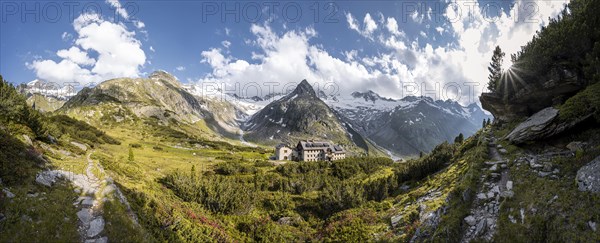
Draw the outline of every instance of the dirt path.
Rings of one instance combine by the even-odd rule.
[[[80,209],[77,214],[79,221],[79,231],[82,241],[88,243],[101,243],[108,242],[108,238],[104,233],[105,220],[103,216],[103,204],[113,195],[122,203],[126,206],[126,209],[129,216],[137,225],[137,218],[123,194],[113,181],[104,171],[101,165],[93,161],[91,157],[93,150],[86,155],[87,163],[85,180],[87,184],[87,188],[74,204]]]
[[[503,149],[501,145],[496,144],[496,138],[490,137],[488,146],[489,156],[491,160],[486,162],[482,170],[481,185],[473,204],[470,215],[464,219],[469,228],[465,232],[461,242],[469,242],[475,239],[482,239],[488,241],[492,241],[496,230],[496,223],[498,219],[501,197],[513,197],[512,186],[512,181],[510,181],[510,175],[508,167],[508,161],[504,159],[500,152]],[[485,175],[487,171],[491,172],[489,176]]]

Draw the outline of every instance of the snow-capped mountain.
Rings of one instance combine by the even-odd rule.
[[[18,86],[19,91],[24,94],[28,96],[35,95],[33,94],[38,94],[43,96],[65,101],[69,99],[77,94],[76,88],[71,85],[60,85],[43,81],[43,80],[36,79],[25,84],[22,84]]]
[[[475,103],[465,107],[454,101],[449,100],[445,101],[439,100],[435,101],[431,98],[410,96],[397,100],[383,97],[372,91],[366,92],[355,92],[348,96],[332,98],[328,97],[325,102],[337,112],[344,121],[350,124],[357,131],[380,146],[402,156],[408,156],[415,155],[422,151],[426,152],[431,150],[436,145],[444,141],[451,141],[460,133],[466,136],[474,134],[481,126],[483,119],[491,118]]]

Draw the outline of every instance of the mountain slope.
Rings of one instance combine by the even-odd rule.
[[[382,97],[372,91],[365,92],[353,92],[350,97],[327,98],[326,102],[335,110],[341,114],[344,121],[350,124],[360,133],[380,146],[394,153],[405,156],[413,156],[422,152],[428,152],[436,145],[445,141],[451,141],[462,132],[466,137],[474,134],[481,126],[483,119],[490,118],[475,104],[464,107],[454,101],[435,101],[428,97],[417,97],[409,96],[399,100]]]
[[[368,142],[363,139],[359,134],[353,131],[351,127],[346,125],[339,119],[337,114],[324,102],[318,98],[316,93],[310,84],[304,79],[294,91],[278,100],[272,102],[255,114],[245,123],[246,137],[249,141],[268,144],[274,144],[284,142],[293,144],[302,139],[329,140],[343,145],[349,150],[359,150],[368,151],[369,147]]]

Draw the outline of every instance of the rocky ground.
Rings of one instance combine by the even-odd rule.
[[[137,224],[137,218],[131,209],[126,199],[120,190],[113,182],[111,178],[106,175],[101,165],[95,162],[90,158],[93,152],[87,153],[87,166],[85,175],[77,174],[67,171],[55,170],[40,172],[35,179],[39,183],[48,186],[52,186],[59,179],[65,179],[71,181],[76,188],[74,191],[82,195],[72,204],[79,209],[77,216],[79,223],[78,231],[82,242],[91,243],[102,243],[110,241],[104,233],[105,220],[103,216],[103,203],[114,198],[124,204],[131,219]]]
[[[470,226],[464,234],[461,242],[469,242],[476,238],[480,238],[491,241],[494,235],[498,218],[501,198],[506,197],[511,197],[515,194],[512,190],[514,182],[510,180],[510,172],[508,168],[508,160],[505,160],[501,154],[505,154],[508,152],[502,146],[496,143],[497,139],[493,137],[488,137],[489,142],[488,147],[491,161],[484,162],[487,166],[483,168],[481,179],[481,186],[474,201],[473,206],[471,210],[471,214],[463,220]]]

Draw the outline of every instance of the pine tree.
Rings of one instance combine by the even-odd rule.
[[[487,125],[486,119],[483,119],[482,126],[484,129]]]
[[[454,143],[458,144],[462,144],[464,140],[464,135],[461,133],[455,138]]]
[[[129,151],[129,155],[128,160],[131,162],[135,161],[134,160],[134,154],[132,149],[130,146]]]
[[[487,120],[487,125],[491,125],[491,121],[489,117]]]
[[[195,180],[196,178],[196,170],[195,165],[192,165],[190,173],[191,175],[192,180]]]
[[[498,45],[494,51],[490,65],[488,68],[488,70],[490,73],[488,77],[489,81],[488,82],[488,90],[493,93],[499,93],[500,90],[498,88],[502,73],[502,65],[505,54]]]

